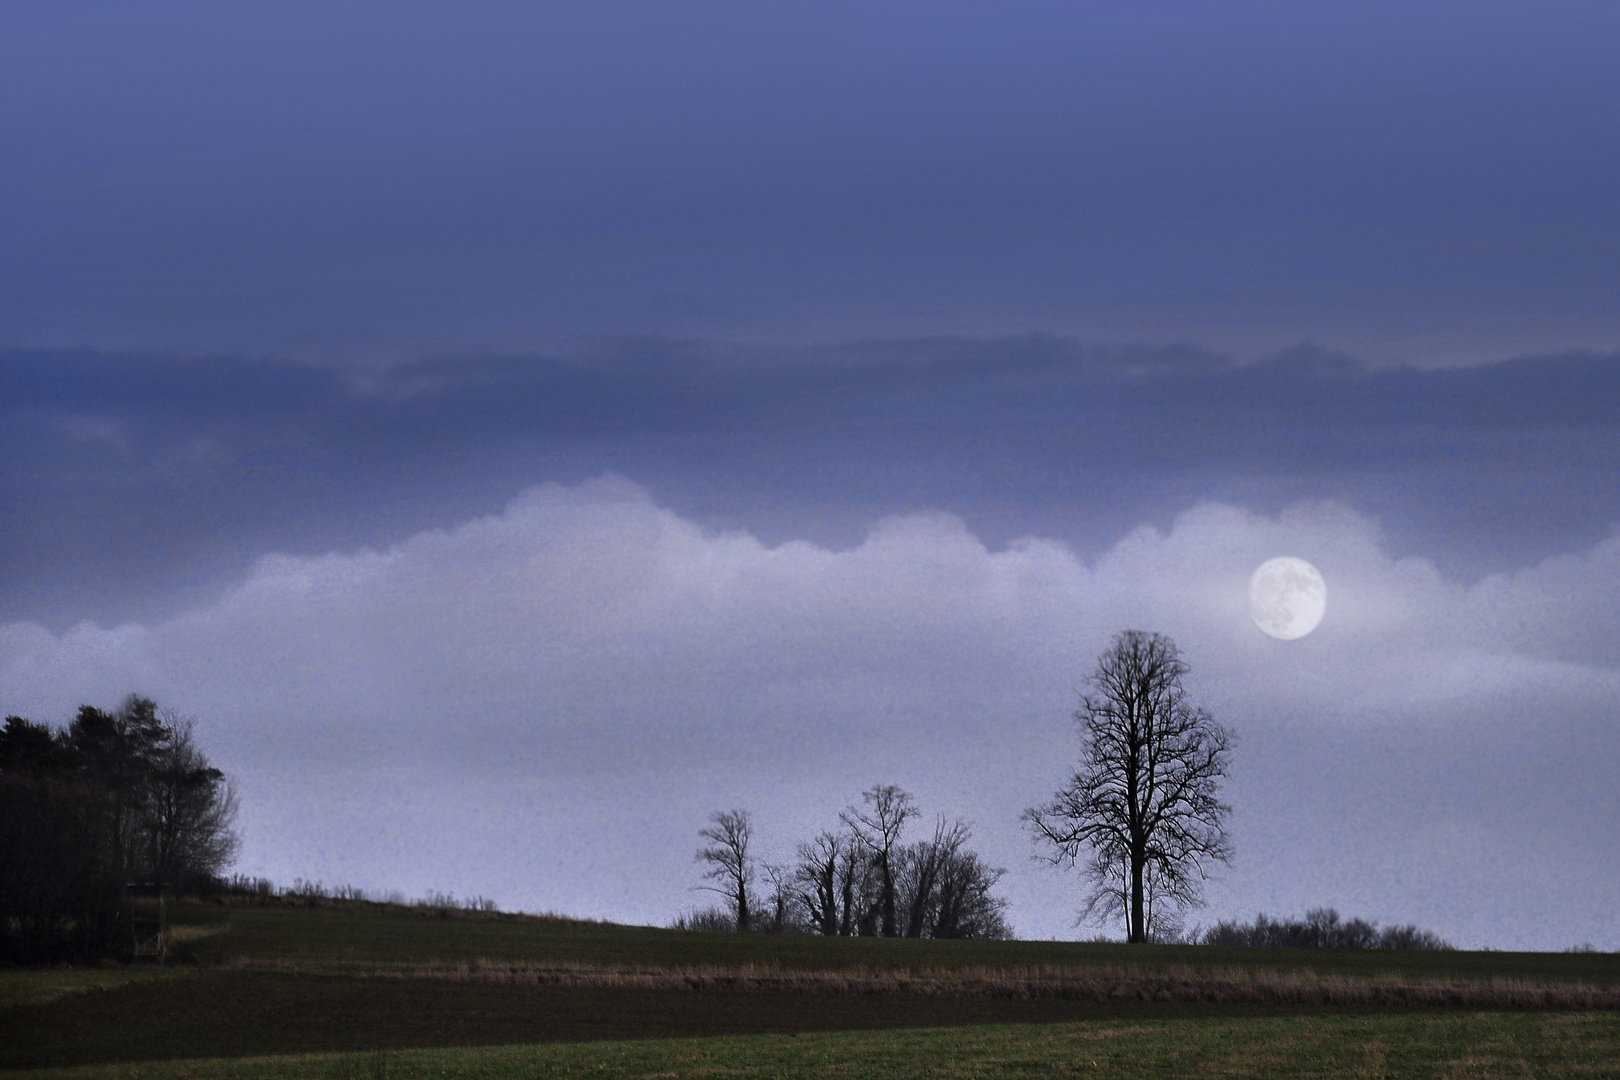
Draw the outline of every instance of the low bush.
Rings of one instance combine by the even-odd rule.
[[[1272,920],[1261,912],[1252,923],[1221,921],[1201,935],[1200,942],[1207,945],[1404,950],[1450,950],[1452,946],[1437,935],[1409,924],[1382,927],[1359,918],[1342,921],[1337,911],[1331,908],[1316,908],[1308,911],[1303,919]]]

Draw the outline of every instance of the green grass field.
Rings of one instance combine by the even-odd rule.
[[[1073,1076],[1115,1079],[1158,1077],[1612,1077],[1620,1074],[1620,1027],[1612,1014],[1443,1013],[1396,1016],[1343,1016],[1020,1024],[842,1033],[736,1036],[180,1061],[31,1071],[13,1075],[91,1080],[281,1080],[323,1076],[337,1080],[516,1080],[520,1078],[784,1078],[1004,1078]]]
[[[1377,953],[1019,942],[944,942],[717,935],[507,916],[433,913],[339,903],[316,908],[183,906],[173,916],[177,959],[168,966],[67,971],[0,971],[0,1066],[16,1075],[121,1077],[857,1076],[1249,1075],[1388,1076],[1620,1076],[1620,957],[1613,954]],[[1500,1000],[1542,1007],[1489,1007]],[[1606,1007],[1569,1007],[1590,997]]]

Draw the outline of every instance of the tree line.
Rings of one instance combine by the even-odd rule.
[[[863,793],[861,803],[848,806],[839,816],[839,825],[796,845],[794,861],[779,864],[755,858],[751,815],[743,809],[716,811],[699,834],[705,842],[695,859],[706,866],[704,888],[723,896],[726,907],[681,917],[675,925],[693,929],[817,933],[829,936],[858,936],[1002,939],[1013,935],[1005,919],[1006,900],[991,893],[1005,870],[991,867],[968,845],[972,828],[963,821],[936,817],[931,833],[907,842],[906,830],[922,816],[914,796],[892,784],[879,784]]]
[[[63,731],[12,715],[0,732],[0,960],[47,962],[92,959],[119,951],[128,938],[130,886],[180,894],[214,887],[236,852],[235,799],[229,782],[198,748],[192,723],[133,695],[112,713],[85,705]],[[1099,656],[1075,714],[1082,746],[1075,770],[1048,802],[1025,810],[1022,818],[1046,860],[1080,870],[1090,883],[1081,917],[1119,918],[1130,942],[1181,940],[1184,913],[1202,903],[1202,886],[1212,865],[1229,861],[1233,851],[1224,827],[1231,808],[1220,799],[1234,739],[1208,712],[1191,703],[1182,683],[1188,667],[1174,642],[1162,635],[1127,629]],[[914,838],[923,816],[914,797],[894,784],[877,784],[838,814],[838,824],[796,845],[788,862],[761,860],[753,848],[753,823],[746,809],[715,811],[700,833],[704,886],[724,898],[726,906],[684,917],[676,924],[693,928],[919,938],[1006,938],[1006,901],[992,892],[1006,871],[990,866],[970,846],[971,826],[939,815],[930,831]],[[1210,944],[1312,944],[1364,948],[1436,948],[1445,944],[1413,926],[1379,929],[1358,919],[1342,924],[1328,908],[1295,922],[1221,923],[1200,938]]]
[[[233,826],[237,805],[232,785],[197,745],[194,722],[161,709],[150,699],[132,695],[112,712],[84,705],[64,730],[11,715],[0,730],[0,957],[12,962],[84,962],[127,953],[132,948],[130,890],[179,894],[211,885],[232,860],[239,844]]]

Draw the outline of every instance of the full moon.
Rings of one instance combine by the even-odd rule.
[[[1286,556],[1269,559],[1254,572],[1249,584],[1249,612],[1256,626],[1271,637],[1283,640],[1293,640],[1307,635],[1319,625],[1325,613],[1326,587],[1323,577],[1311,563],[1299,558]]]

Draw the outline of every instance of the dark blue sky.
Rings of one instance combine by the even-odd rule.
[[[118,3],[9,4],[0,56],[0,338],[8,344],[410,359],[445,350],[542,351],[577,335],[661,334],[779,343],[891,336],[1048,332],[1094,340],[1190,341],[1252,357],[1308,340],[1379,360],[1466,362],[1576,347],[1614,349],[1620,305],[1620,70],[1620,13],[1604,3],[589,4]]]
[[[1239,860],[1211,889],[1210,919],[1331,905],[1366,918],[1425,924],[1465,945],[1620,947],[1620,789],[1620,9],[1609,3],[278,3],[141,3],[0,5],[0,711],[54,721],[137,690],[200,718],[203,741],[242,788],[245,872],[494,896],[510,906],[659,923],[693,900],[692,846],[710,809],[749,805],[767,855],[781,860],[872,782],[902,783],[934,811],[971,818],[1027,935],[1074,934],[1075,882],[1031,867],[1017,813],[1050,794],[1074,752],[1074,689],[1112,633],[1131,625],[1173,634],[1192,662],[1195,693],[1242,737],[1230,788]],[[1247,575],[1283,554],[1309,558],[1328,582],[1327,617],[1308,638],[1273,642],[1247,620]]]

